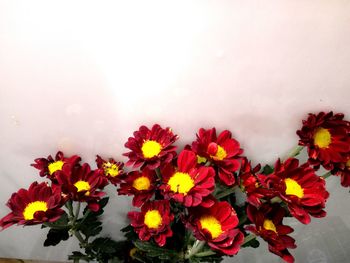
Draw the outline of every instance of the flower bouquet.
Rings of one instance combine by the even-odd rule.
[[[277,160],[274,166],[253,165],[244,155],[239,143],[228,130],[217,133],[215,128],[199,130],[195,141],[179,151],[175,143],[178,138],[170,128],[163,128],[157,124],[150,128],[142,126],[125,142],[128,171],[123,164],[111,158],[105,159],[97,155],[95,170],[77,155],[68,157],[59,151],[55,157],[37,158],[32,165],[46,181],[32,183],[28,189],[20,189],[12,195],[7,204],[11,212],[0,220],[0,226],[5,229],[15,224],[22,225],[40,224],[48,231],[44,246],[53,246],[73,236],[79,241],[81,251],[74,251],[68,258],[73,261],[124,262],[220,262],[224,256],[233,256],[246,247],[258,247],[261,240],[267,241],[269,251],[277,255],[287,262],[295,262],[289,250],[296,247],[295,241],[290,235],[294,229],[283,222],[286,217],[294,217],[303,224],[309,224],[312,217],[321,218],[326,216],[324,209],[329,194],[325,186],[325,179],[331,175],[339,176],[342,187],[350,187],[350,123],[344,119],[344,114],[322,113],[310,114],[297,133],[300,138],[298,145],[288,158]],[[119,242],[100,235],[104,209],[108,202],[104,188],[109,184],[116,186],[118,194],[132,196],[132,204],[135,208],[127,214],[130,223],[121,230],[125,238]],[[297,157],[303,149],[307,150],[308,162],[300,163]],[[327,172],[321,176],[315,173],[322,166]]]

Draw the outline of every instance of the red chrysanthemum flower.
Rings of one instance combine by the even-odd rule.
[[[290,158],[283,163],[278,160],[275,165],[274,173],[266,177],[267,186],[273,190],[280,198],[288,204],[288,207],[291,214],[302,223],[307,224],[311,221],[310,216],[317,217],[324,217],[327,213],[323,210],[325,207],[325,203],[329,195],[325,187],[325,180],[322,178],[316,175],[314,169],[311,168],[307,162],[299,167],[299,161],[294,158]]]
[[[350,152],[350,122],[343,120],[344,116],[343,114],[333,114],[333,112],[325,113],[321,111],[318,115],[310,114],[307,120],[303,120],[303,129],[296,131],[300,138],[299,145],[305,146],[308,148],[309,160],[310,164],[314,166],[317,170],[321,164],[326,170],[333,170],[334,166],[334,163],[342,163],[346,161],[346,157]]]
[[[214,191],[215,183],[215,170],[211,167],[197,167],[197,157],[195,153],[184,149],[178,156],[177,164],[177,168],[176,168],[170,164],[166,166],[162,170],[162,175],[163,185],[160,186],[164,193],[165,197],[171,198],[183,204],[188,207],[200,205],[203,201],[206,201],[205,197],[209,196]]]
[[[135,168],[142,166],[142,168],[146,166],[150,169],[154,169],[160,166],[161,162],[163,164],[171,162],[176,156],[176,148],[173,144],[178,138],[178,136],[173,134],[170,128],[162,129],[159,124],[154,124],[151,130],[145,126],[141,126],[138,131],[133,132],[134,137],[129,137],[128,141],[125,143],[125,147],[130,149],[132,151],[122,155],[129,157],[129,161],[125,165],[131,165]]]
[[[123,168],[124,164],[121,162],[116,162],[113,158],[109,158],[108,161],[107,161],[103,159],[98,155],[96,157],[96,161],[97,167],[101,170],[103,174],[113,185],[117,185],[125,175]]]
[[[265,198],[266,199],[270,198],[273,194],[270,190],[263,187],[262,186],[259,179],[260,175],[257,175],[261,168],[260,163],[252,169],[251,163],[245,156],[242,160],[239,174],[240,186],[243,192],[245,192],[247,196],[247,202],[257,207],[261,205],[261,199]]]
[[[46,158],[40,158],[34,159],[35,163],[30,165],[41,171],[39,173],[41,177],[46,177],[54,181],[56,180],[55,176],[55,172],[62,170],[63,166],[67,164],[72,165],[70,166],[78,165],[78,164],[81,160],[80,156],[74,155],[73,156],[68,158],[63,156],[65,155],[60,151],[56,153],[55,159],[50,155]]]
[[[234,255],[239,251],[240,247],[244,240],[244,236],[242,232],[235,228],[238,224],[239,221],[235,211],[229,203],[224,201],[225,202],[218,202],[209,208],[204,208],[200,207],[192,208],[189,212],[189,217],[186,223],[186,226],[191,229],[198,240],[206,241],[209,246],[214,250],[218,251],[227,255]]]
[[[240,158],[239,155],[243,153],[243,151],[240,147],[239,142],[232,138],[232,134],[227,130],[225,130],[218,135],[220,136],[217,137],[215,128],[208,130],[201,128],[197,135],[197,140],[192,143],[192,149],[197,153],[198,157],[198,162],[202,162],[206,159],[218,167],[218,174],[219,178],[224,184],[228,186],[232,186],[236,182],[234,174],[239,168],[240,164],[239,162]]]
[[[29,189],[20,189],[17,193],[13,193],[7,204],[7,206],[13,211],[0,220],[0,226],[4,229],[14,224],[23,225],[30,225],[39,224],[45,222],[52,222],[57,220],[65,212],[60,208],[63,204],[63,201],[61,197],[61,192],[59,187],[51,187],[45,182],[41,183],[35,182],[30,185]]]
[[[166,242],[166,238],[173,235],[170,225],[174,218],[174,215],[170,211],[170,204],[168,200],[161,200],[159,201],[154,201],[145,203],[142,207],[140,212],[133,211],[128,213],[128,216],[131,221],[131,225],[142,241],[147,241],[153,237],[156,243],[160,246],[164,246]]]
[[[255,226],[251,225],[247,226],[246,229],[263,238],[268,244],[269,251],[279,256],[284,260],[289,263],[295,262],[293,256],[289,253],[288,248],[296,248],[295,241],[292,237],[287,235],[295,231],[290,227],[282,224],[283,219],[285,215],[285,210],[277,204],[273,205],[267,204],[263,204],[258,210],[255,206],[248,205],[247,210],[247,215],[249,219]]]
[[[63,167],[63,170],[56,173],[56,177],[59,185],[61,186],[62,192],[66,195],[68,199],[75,201],[83,202],[87,202],[90,210],[95,211],[99,211],[99,206],[97,202],[105,193],[99,190],[104,188],[108,182],[101,180],[100,170],[91,170],[89,164],[85,163],[81,166],[77,167],[72,167],[68,165]]]
[[[133,206],[140,207],[153,196],[156,188],[156,183],[157,177],[155,171],[144,168],[141,172],[137,171],[130,172],[124,179],[120,186],[118,190],[118,194],[123,195],[134,195],[132,202]]]

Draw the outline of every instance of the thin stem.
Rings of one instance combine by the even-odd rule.
[[[288,158],[292,158],[300,154],[300,153],[304,148],[304,146],[297,145],[288,155],[284,160],[287,160]]]
[[[216,195],[216,198],[219,199],[220,199],[229,195],[235,192],[238,187],[237,185],[224,191]]]
[[[327,172],[321,176],[323,179],[327,179],[328,177],[332,175],[331,172],[332,171],[329,171]]]
[[[185,257],[187,259],[191,258],[192,256],[196,254],[202,249],[205,244],[205,241],[202,241],[196,240],[194,244],[191,249],[190,249]]]
[[[65,205],[68,209],[70,217],[73,218],[74,217],[73,210],[72,201],[70,200],[68,201],[67,201]]]
[[[80,211],[80,204],[81,206],[80,202],[78,202],[75,212],[75,213],[74,217],[72,221],[72,225],[74,225],[79,215]]]
[[[160,168],[159,167],[155,169],[156,174],[159,180],[162,180],[161,171],[160,173]]]
[[[207,250],[196,254],[195,256],[198,257],[204,257],[214,255],[217,253],[211,250]]]
[[[81,246],[84,247],[86,247],[87,246],[87,242],[85,242],[84,238],[83,238],[78,230],[74,230],[74,232],[73,232],[75,236],[79,241]]]
[[[256,238],[256,235],[252,234],[250,234],[244,238],[244,241],[242,245],[243,245],[249,242],[255,238]]]

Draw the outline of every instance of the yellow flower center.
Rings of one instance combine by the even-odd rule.
[[[213,239],[214,239],[220,236],[223,232],[220,222],[213,216],[202,216],[199,221],[201,221],[200,222],[202,229],[205,229],[210,232],[211,235]]]
[[[276,233],[277,233],[276,227],[272,221],[273,220],[265,219],[263,223],[263,228],[266,230],[270,230]]]
[[[193,180],[188,173],[185,173],[177,172],[169,179],[168,184],[170,187],[171,191],[184,194],[185,196],[194,186],[194,182]]]
[[[148,228],[152,228],[155,229],[159,227],[162,223],[162,218],[158,210],[150,210],[148,211],[147,211],[144,217],[144,223]]]
[[[326,148],[330,145],[331,141],[331,136],[330,132],[326,129],[322,128],[318,128],[315,133],[314,136],[314,144],[318,146],[320,148]]]
[[[300,198],[302,198],[304,196],[304,192],[303,188],[299,185],[299,183],[292,179],[288,178],[284,180],[285,182],[286,188],[285,193],[288,195],[294,195]]]
[[[206,163],[207,159],[204,157],[197,155],[197,163],[199,163],[197,164]]]
[[[81,181],[77,181],[74,185],[77,189],[77,192],[86,191],[88,191],[84,194],[86,195],[89,195],[90,193],[89,191],[91,187],[90,186],[88,182],[80,180]]]
[[[222,159],[226,158],[227,154],[224,148],[219,145],[217,147],[217,151],[215,155],[211,156],[213,159],[220,160],[224,160]]]
[[[133,181],[133,187],[138,190],[140,191],[143,190],[148,190],[150,187],[150,181],[148,177],[142,176],[138,178]]]
[[[48,210],[47,203],[44,201],[36,201],[28,204],[25,208],[23,212],[24,219],[26,220],[30,220],[34,219],[34,214],[39,211],[41,211],[45,212]]]
[[[144,142],[141,148],[143,155],[146,158],[151,158],[158,155],[161,151],[162,150],[162,146],[156,141],[152,140],[148,140]]]
[[[129,256],[132,258],[134,258],[135,253],[136,255],[137,249],[135,246],[134,248],[132,248],[129,252]]]
[[[62,167],[64,163],[64,162],[60,160],[49,164],[48,167],[48,169],[51,176],[54,172],[55,172],[62,169]]]
[[[117,165],[109,162],[103,164],[103,168],[105,173],[105,175],[110,175],[111,177],[115,177],[119,174],[119,170]]]

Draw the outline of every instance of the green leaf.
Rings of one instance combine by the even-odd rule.
[[[61,242],[62,241],[67,240],[69,237],[68,228],[66,229],[50,229],[47,235],[47,237],[45,241],[44,240],[44,245],[45,247],[50,246],[54,246]]]
[[[85,221],[85,223],[79,225],[79,229],[86,237],[95,236],[99,234],[102,230],[102,223],[98,221],[91,220],[89,221]]]
[[[142,251],[144,251],[148,257],[154,257],[158,258],[162,260],[170,260],[174,262],[178,262],[173,260],[175,260],[178,258],[178,254],[176,251],[163,248],[159,247],[156,245],[150,242],[143,242],[138,240],[133,242],[135,246],[136,247]]]
[[[244,244],[242,247],[251,247],[255,248],[259,247],[260,244],[259,241],[255,238],[250,241]]]
[[[265,165],[263,168],[263,174],[266,175],[272,174],[274,172],[274,168],[273,167],[269,165]]]

